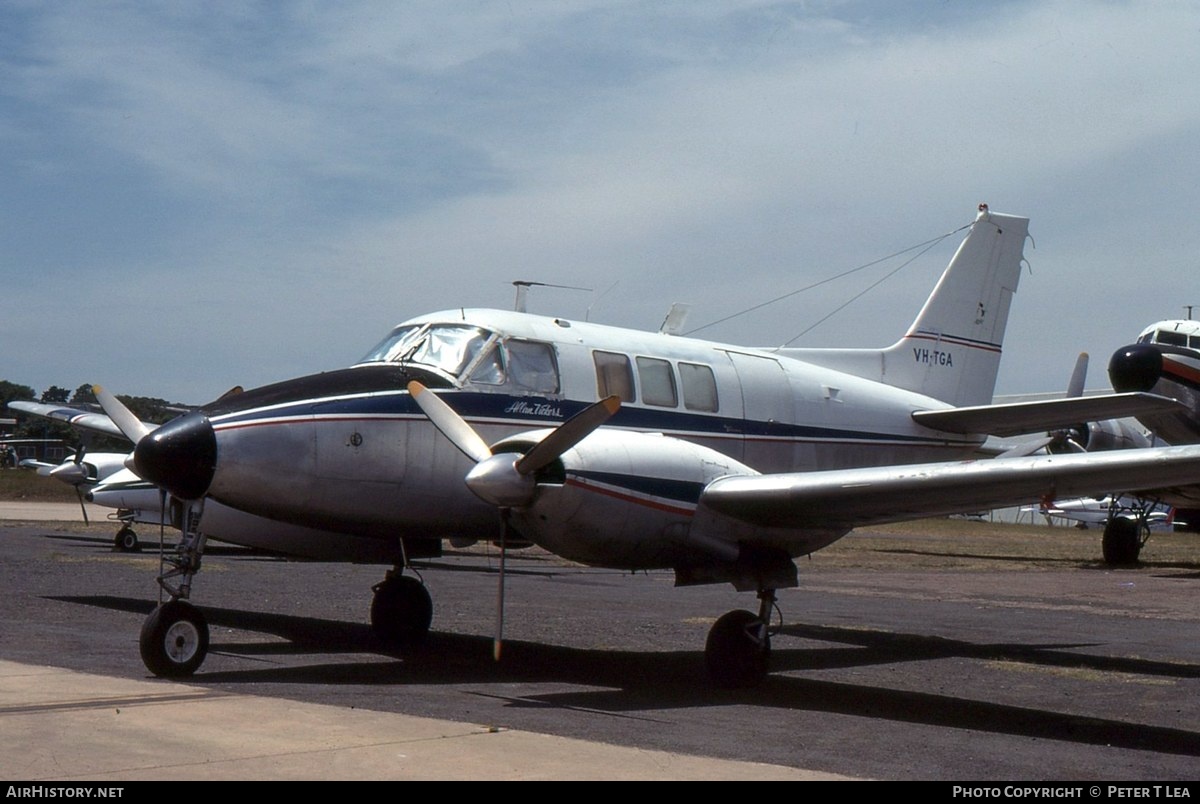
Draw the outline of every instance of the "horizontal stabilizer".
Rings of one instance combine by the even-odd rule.
[[[1102,453],[1063,455],[753,476],[732,476],[712,481],[702,493],[701,504],[723,515],[757,526],[777,528],[846,528],[982,510],[1058,498],[1098,495],[1107,492],[1153,492],[1153,496],[1170,497],[1174,489],[1200,484],[1200,446],[1124,450]]]
[[[1096,396],[923,411],[916,411],[911,415],[918,424],[944,432],[964,434],[985,434],[1005,437],[1066,427],[1085,422],[1167,413],[1183,412],[1186,408],[1175,399],[1147,393],[1126,393]]]

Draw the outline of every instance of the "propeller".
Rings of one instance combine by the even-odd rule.
[[[1044,448],[1050,453],[1061,454],[1068,452],[1084,453],[1088,437],[1088,425],[1085,423],[1050,432],[1044,436],[1021,443],[1000,454],[997,458],[1026,457]],[[1089,359],[1088,353],[1082,352],[1078,357],[1067,387],[1065,398],[1078,398],[1082,396],[1085,383]]]
[[[130,441],[135,445],[152,430],[139,420],[136,415],[107,390],[98,385],[93,385],[92,390],[104,412]]]
[[[407,387],[413,399],[439,431],[476,464],[466,475],[466,485],[481,499],[499,508],[501,517],[500,566],[497,597],[497,622],[493,645],[494,660],[499,660],[502,642],[505,566],[507,539],[510,528],[510,513],[513,508],[522,508],[532,503],[536,490],[535,473],[552,463],[606,422],[620,407],[620,397],[613,395],[589,406],[556,428],[524,454],[512,453],[494,453],[473,428],[447,404],[418,381],[410,381]]]
[[[534,476],[536,472],[552,463],[608,420],[620,408],[620,399],[615,394],[591,405],[552,431],[525,454],[511,453],[493,454],[490,448],[468,423],[442,400],[417,381],[410,381],[408,389],[414,400],[435,426],[461,451],[477,464],[466,475],[466,484],[480,499],[502,508],[520,508],[532,502],[535,487]]]
[[[1086,445],[1088,441],[1088,423],[1083,423],[1049,433],[1050,441],[1046,444],[1049,452],[1059,454],[1070,452],[1075,453],[1086,453]],[[1088,353],[1080,352],[1069,382],[1065,398],[1078,398],[1082,396],[1088,367],[1089,357]]]
[[[80,504],[83,517],[85,524],[89,524],[89,519],[82,491],[81,484],[88,480],[88,470],[82,463],[86,450],[86,445],[82,442],[77,449],[71,463],[63,463],[50,469],[45,473],[49,476],[73,486]]]

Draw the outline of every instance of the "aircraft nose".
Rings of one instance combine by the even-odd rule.
[[[1114,353],[1110,361],[1108,369],[1110,380],[1115,391],[1120,393],[1150,391],[1158,381],[1162,373],[1163,363],[1161,352],[1154,346],[1146,344],[1135,344],[1121,349]]]
[[[215,471],[217,452],[215,433],[207,417],[198,412],[193,412],[166,423],[139,440],[133,454],[133,467],[139,476],[183,499],[198,499],[204,496],[212,481]]]

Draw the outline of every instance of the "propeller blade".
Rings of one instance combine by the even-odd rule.
[[[93,391],[104,412],[114,423],[135,445],[152,430],[143,423],[122,403],[112,394],[100,386],[94,385]]]
[[[75,488],[85,524],[90,524],[84,498],[81,487],[77,485]]]
[[[493,657],[495,662],[499,662],[501,657],[504,614],[505,586],[505,567],[507,548],[507,537],[510,526],[509,518],[511,509],[503,508],[501,512],[502,525],[501,529],[499,573],[497,595],[497,616],[493,644]]]
[[[407,387],[413,399],[440,432],[468,457],[478,463],[492,456],[491,450],[470,425],[442,400],[417,381],[410,381]]]
[[[1026,457],[1051,444],[1055,441],[1055,435],[1047,435],[1047,436],[1031,440],[1017,445],[996,456],[996,459],[1001,459],[1017,457]]]
[[[515,462],[517,472],[523,475],[531,474],[548,465],[577,444],[612,417],[620,407],[620,397],[613,395],[589,406],[562,424]]]
[[[1078,357],[1076,364],[1069,382],[1067,391],[1066,398],[1077,398],[1082,396],[1086,379],[1089,359],[1089,355],[1085,352],[1081,352]]]

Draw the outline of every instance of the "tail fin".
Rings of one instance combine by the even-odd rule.
[[[895,345],[881,350],[842,349],[780,350],[785,354],[938,399],[955,407],[990,404],[993,396],[1011,300],[1017,288],[1029,219],[992,212],[981,204],[977,218],[909,330]]]

